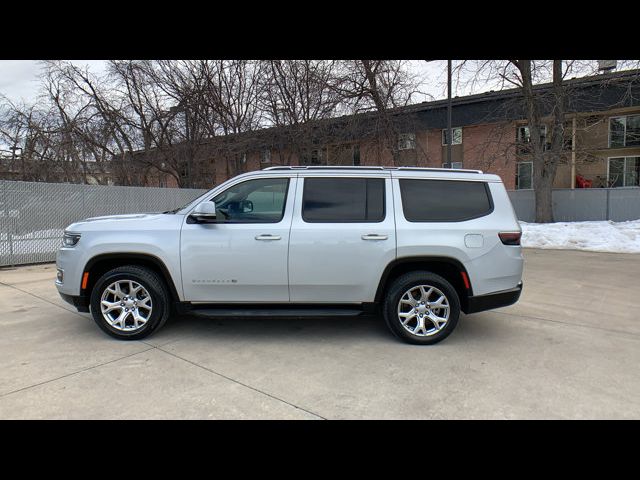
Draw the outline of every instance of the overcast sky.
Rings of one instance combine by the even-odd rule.
[[[11,101],[16,102],[23,100],[28,103],[34,101],[38,92],[38,75],[42,67],[38,61],[26,60],[0,60],[0,94],[6,95]],[[446,94],[446,61],[436,61],[428,63],[422,60],[411,61],[412,69],[422,78],[421,90],[437,98],[443,98]],[[96,75],[105,72],[105,60],[72,60],[79,65],[87,65]],[[416,98],[416,101],[423,101],[428,98],[424,97]]]
[[[0,60],[0,94],[6,95],[11,101],[16,102],[23,100],[27,103],[33,102],[36,98],[39,86],[37,77],[42,67],[40,61],[24,60]],[[446,60],[439,60],[427,62],[423,60],[409,61],[411,69],[421,78],[420,90],[436,99],[446,98]],[[481,82],[472,86],[466,82],[463,86],[457,86],[454,78],[452,96],[462,96],[497,88],[495,83]],[[87,65],[95,74],[105,73],[105,60],[74,60],[71,62],[83,66]],[[623,65],[623,61],[619,61],[619,68],[637,68],[638,60],[628,65]],[[415,103],[430,99],[424,95],[419,95],[414,98]],[[585,70],[581,75],[592,73]],[[574,76],[578,72],[574,72],[569,76]],[[467,74],[462,73],[463,80]]]
[[[41,65],[39,61],[25,60],[0,60],[0,94],[6,95],[10,100],[15,102],[23,100],[29,103],[35,100],[38,90],[38,75],[41,69]],[[75,61],[72,62],[82,65],[88,65],[94,72],[99,73],[104,72],[104,61],[100,60],[91,60]]]

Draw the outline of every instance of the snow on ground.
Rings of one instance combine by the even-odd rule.
[[[640,219],[626,222],[598,221],[570,222],[562,222],[543,224],[520,222],[523,231],[522,242],[523,247],[550,249],[564,249],[583,250],[601,252],[630,253],[640,253]]]

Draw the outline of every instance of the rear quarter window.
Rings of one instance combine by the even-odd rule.
[[[493,204],[487,182],[444,180],[399,179],[403,213],[408,222],[455,222],[469,220],[487,215],[493,211]]]

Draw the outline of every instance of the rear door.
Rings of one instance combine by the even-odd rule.
[[[289,277],[291,302],[318,303],[356,303],[373,301],[379,280],[386,265],[396,258],[396,240],[391,180],[389,172],[364,173],[345,173],[336,178],[321,172],[306,172],[300,175],[296,196],[289,248]]]

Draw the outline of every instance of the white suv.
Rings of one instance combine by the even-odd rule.
[[[69,225],[57,257],[57,287],[62,297],[83,312],[90,311],[98,325],[108,334],[121,339],[140,339],[159,329],[173,312],[213,316],[333,316],[381,313],[393,334],[410,343],[431,344],[446,338],[456,326],[460,311],[471,313],[512,304],[521,296],[523,260],[520,244],[521,230],[501,178],[474,170],[368,167],[274,167],[234,177],[178,210],[161,213],[122,215],[92,218]]]

